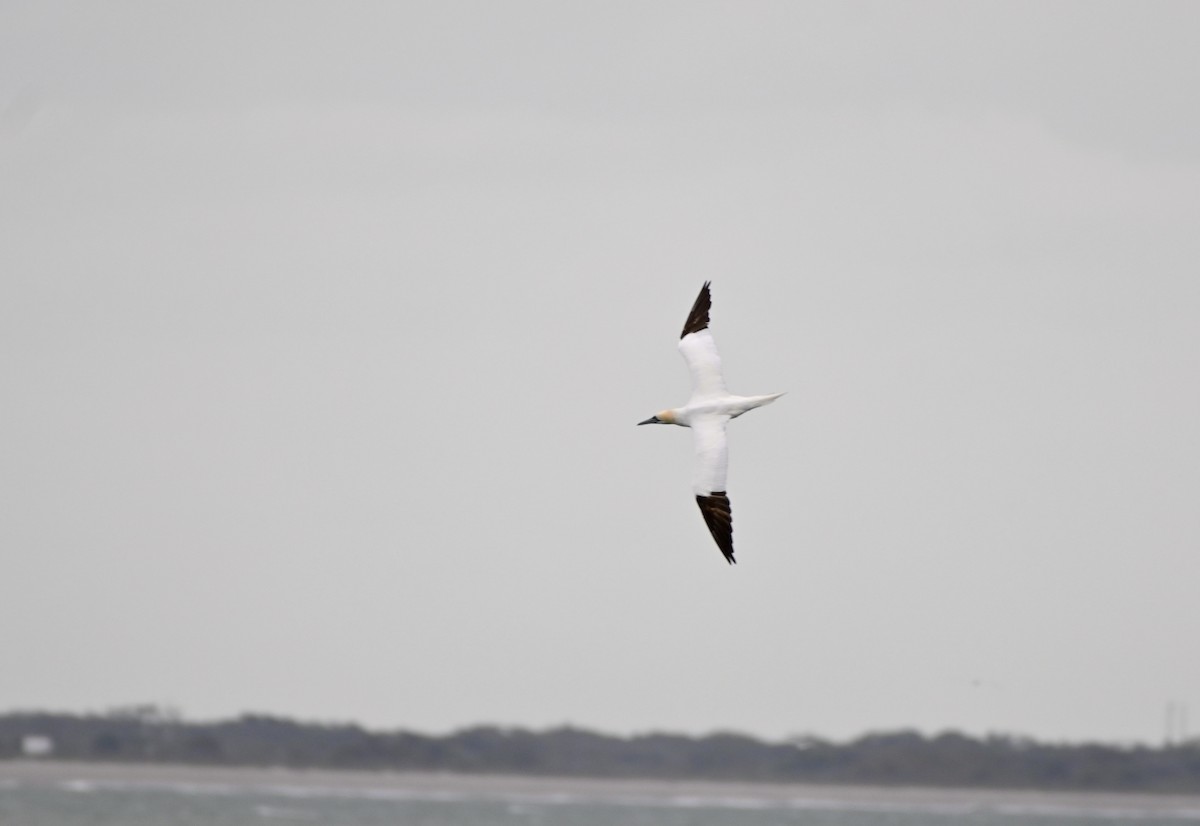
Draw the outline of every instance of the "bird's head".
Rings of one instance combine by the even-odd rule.
[[[664,410],[645,420],[638,423],[638,425],[653,424],[676,424],[675,414],[673,410]]]

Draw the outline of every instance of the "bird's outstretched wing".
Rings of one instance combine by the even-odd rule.
[[[691,428],[693,434],[696,457],[696,463],[693,486],[698,504],[709,530],[722,553],[730,564],[735,563],[733,546],[731,505],[725,490],[728,458],[727,453],[726,425],[729,417],[713,415],[704,417],[692,423]]]
[[[708,329],[709,311],[711,307],[710,282],[705,282],[690,312],[682,332],[679,348],[688,366],[692,380],[692,401],[727,394],[721,370],[721,363],[712,334]]]

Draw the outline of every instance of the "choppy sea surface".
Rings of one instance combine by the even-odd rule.
[[[245,769],[12,761],[0,763],[0,826],[366,826],[762,826],[936,826],[954,824],[977,826],[1110,826],[1121,823],[1154,826],[1200,823],[1200,796],[1055,793],[722,783],[565,779],[424,774]]]

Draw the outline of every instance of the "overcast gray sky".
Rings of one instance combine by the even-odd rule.
[[[1200,5],[1192,3],[89,3],[0,3],[0,708],[96,709],[144,700],[202,718],[257,711],[436,732],[481,721],[542,727],[566,722],[615,732],[740,730],[774,739],[803,731],[840,738],[883,727],[1158,741],[1168,700],[1188,704],[1200,732]],[[731,426],[730,488],[740,565],[725,565],[692,500],[690,434],[634,424],[689,394],[676,337],[702,281],[713,280],[713,327],[733,392],[789,394]]]

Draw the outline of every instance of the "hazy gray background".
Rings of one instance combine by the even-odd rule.
[[[1018,732],[1053,738],[1160,739],[1167,701],[1190,704],[1200,730],[1200,5],[1185,3],[198,3],[0,3],[0,707],[81,710],[137,701],[173,704],[195,718],[257,711],[439,731],[479,721],[539,726],[568,722],[613,731],[738,729],[772,738],[807,731],[840,738],[883,726]],[[675,339],[701,282],[714,281],[713,327],[734,392],[790,394],[733,425],[730,481],[740,565],[725,565],[690,494],[691,437],[684,430],[633,426],[689,392]]]

